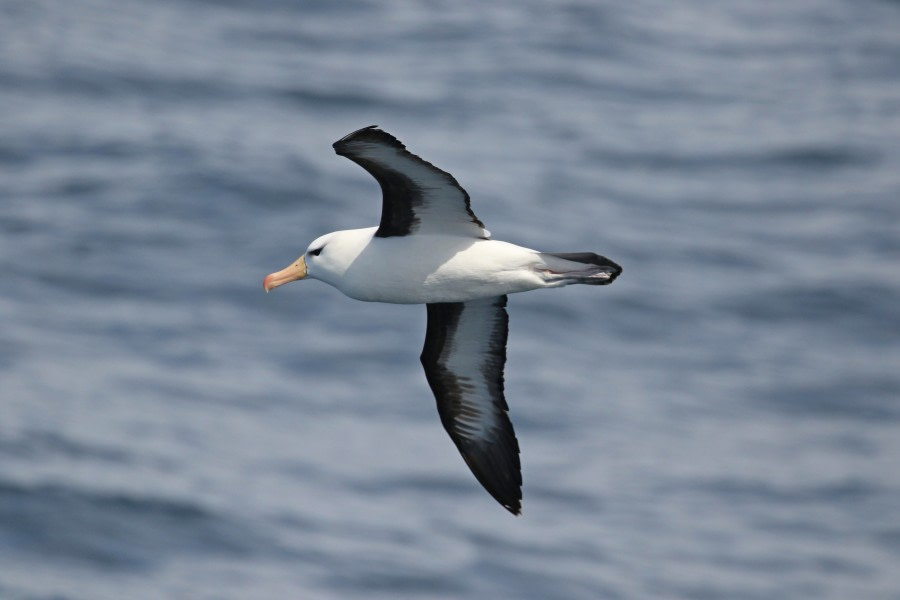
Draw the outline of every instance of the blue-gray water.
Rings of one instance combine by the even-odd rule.
[[[0,4],[0,596],[13,600],[152,599],[515,598],[900,599],[900,20],[900,3],[869,0],[773,2],[329,2],[165,0],[9,1]],[[296,283],[265,296],[262,277],[286,265],[322,232],[377,224],[379,188],[360,168],[332,153],[332,141],[374,122],[396,135],[415,152],[457,176],[495,238],[549,251],[597,251],[624,265],[624,275],[609,288],[577,287],[512,296],[507,392],[522,449],[525,515],[513,519],[476,484],[441,427],[418,361],[424,332],[424,307],[357,303],[319,282]]]

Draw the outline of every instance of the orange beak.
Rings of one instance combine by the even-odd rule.
[[[298,260],[283,270],[269,274],[264,280],[264,289],[267,293],[271,290],[287,283],[305,278],[307,275],[307,266],[305,260],[305,256],[301,256]]]

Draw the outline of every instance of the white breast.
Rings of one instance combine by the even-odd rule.
[[[347,263],[332,273],[314,276],[327,282],[349,296],[358,300],[396,303],[463,302],[474,299],[532,290],[544,286],[544,281],[536,271],[540,261],[535,251],[499,241],[436,235],[413,235],[409,236],[381,238],[370,237],[364,245],[346,253]]]

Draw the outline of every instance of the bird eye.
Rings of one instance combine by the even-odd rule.
[[[321,254],[323,248],[321,247],[310,251],[309,250],[309,254],[313,256],[317,256]]]

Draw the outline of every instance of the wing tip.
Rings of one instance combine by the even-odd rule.
[[[513,489],[499,490],[488,486],[481,482],[483,486],[488,492],[500,505],[514,516],[521,516],[522,512],[522,498],[521,483],[518,481]]]
[[[523,516],[522,515],[521,501],[519,500],[514,503],[508,504],[502,504],[503,508],[504,508],[514,516],[517,517]]]
[[[405,147],[397,138],[383,130],[377,125],[370,125],[354,131],[346,135],[334,143],[333,147],[338,155],[344,155],[347,151],[347,145],[356,142],[365,142],[386,144],[401,149],[405,149]]]
[[[521,484],[516,485],[515,488],[503,490],[489,488],[482,482],[484,488],[502,507],[515,516],[521,516],[522,512],[522,499]]]
[[[457,442],[457,446],[465,462],[477,480],[493,499],[515,516],[521,515],[522,490],[522,481],[518,442],[510,427],[510,431],[512,435],[511,444],[504,448],[495,448],[500,452],[474,452],[472,447],[464,443]]]
[[[367,130],[371,130],[378,129],[378,125],[370,125],[365,127],[358,129],[344,136],[333,144],[333,147],[337,147],[338,145],[351,139],[355,136]]]

